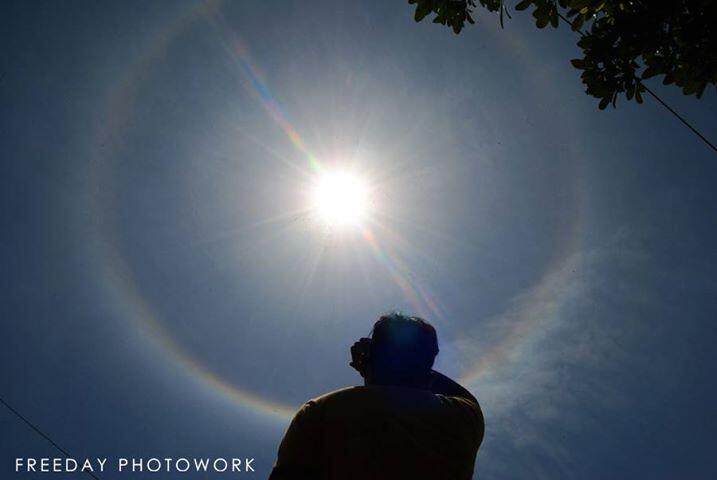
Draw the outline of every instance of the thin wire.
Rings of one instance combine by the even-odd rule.
[[[582,30],[578,29],[575,28],[573,23],[562,14],[563,13],[557,12],[558,16],[566,23],[570,26],[573,31],[577,31],[582,37],[585,37],[586,35]]]
[[[685,119],[678,113],[674,110],[657,95],[643,83],[639,81],[640,85],[654,98],[676,117],[686,126],[691,130],[701,139],[717,153],[717,147],[703,135]]]
[[[37,433],[41,436],[60,452],[68,458],[72,458],[72,456],[64,449],[52,440],[49,436],[44,433],[37,427],[19,412],[5,401],[1,396],[0,398],[0,402],[27,425],[31,428]],[[86,470],[82,471],[89,475],[96,480],[101,480],[91,472]]]
[[[636,79],[638,84],[644,88],[646,92],[647,92],[673,115],[678,119],[695,134],[707,145],[717,153],[717,147],[700,132],[686,119],[672,108],[646,85],[642,81],[641,79]],[[576,31],[583,37],[587,36],[583,31],[574,27],[574,24],[561,13],[557,12],[559,17],[570,26],[573,31]]]

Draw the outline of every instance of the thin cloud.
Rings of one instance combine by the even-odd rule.
[[[464,381],[480,398],[487,420],[487,437],[478,460],[477,472],[496,478],[512,477],[523,470],[533,478],[555,478],[556,470],[570,477],[576,470],[576,457],[565,437],[572,432],[588,429],[606,435],[601,424],[589,413],[593,410],[604,411],[624,406],[628,399],[610,372],[622,365],[637,361],[625,346],[636,323],[609,314],[612,304],[620,305],[626,302],[649,302],[650,298],[639,286],[621,282],[618,271],[642,265],[647,258],[631,241],[627,230],[621,230],[605,247],[571,254],[557,264],[530,290],[517,296],[506,311],[481,323],[472,336],[467,336],[456,345],[466,358],[477,359],[477,366],[464,377]],[[616,332],[624,332],[626,340],[617,339]]]

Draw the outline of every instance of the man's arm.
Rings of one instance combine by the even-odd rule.
[[[468,401],[472,406],[470,410],[476,423],[477,433],[476,439],[478,447],[482,442],[485,431],[485,423],[483,414],[477,399],[466,389],[459,384],[448,377],[438,372],[431,370],[430,376],[431,380],[430,390],[434,393],[450,397],[457,397]]]
[[[434,370],[431,370],[430,375],[431,380],[430,389],[433,393],[448,396],[464,398],[478,405],[477,399],[466,389],[459,384],[448,377]]]
[[[277,460],[268,480],[315,480],[320,477],[320,470],[317,464],[320,456],[321,440],[320,436],[321,421],[317,418],[316,405],[312,402],[307,402],[295,415],[282,440],[279,448]]]

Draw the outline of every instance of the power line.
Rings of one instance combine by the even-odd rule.
[[[646,91],[669,111],[694,133],[705,143],[710,147],[717,153],[717,147],[711,142],[694,127],[684,118],[672,108],[642,82],[639,82]]]
[[[647,92],[681,122],[695,134],[708,146],[714,151],[717,152],[717,147],[700,132],[686,119],[672,108],[646,85],[640,79],[636,79],[639,86],[643,87]],[[559,18],[569,25],[571,29],[578,32],[583,37],[587,36],[583,31],[574,27],[574,24],[561,13],[557,12]]]
[[[73,457],[64,449],[55,442],[47,435],[14,408],[10,405],[0,396],[0,402],[27,425],[47,441],[54,447],[69,459]],[[83,472],[89,475],[96,480],[100,480],[95,474],[89,471],[85,470]]]

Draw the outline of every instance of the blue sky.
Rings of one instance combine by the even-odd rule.
[[[476,478],[712,478],[717,467],[713,452],[716,286],[715,160],[711,151],[653,100],[599,112],[567,60],[577,55],[571,31],[536,31],[528,15],[517,14],[501,31],[496,17],[479,13],[479,23],[457,36],[435,24],[414,24],[411,7],[403,2],[169,2],[5,3],[0,17],[3,52],[0,65],[2,169],[2,296],[0,393],[74,456],[254,456],[258,477],[266,477],[292,410],[309,398],[360,380],[348,366],[348,348],[381,313],[396,309],[425,316],[437,326],[441,349],[436,368],[463,382],[481,400],[488,426],[476,467]],[[372,190],[372,223],[365,229],[327,229],[302,209],[318,163],[324,168],[353,168],[364,175]],[[5,409],[0,409],[2,477],[32,478],[12,473],[14,457],[55,456],[53,448]],[[717,101],[712,90],[700,102],[657,84],[656,91],[714,140]],[[100,478],[124,478],[107,471]]]

